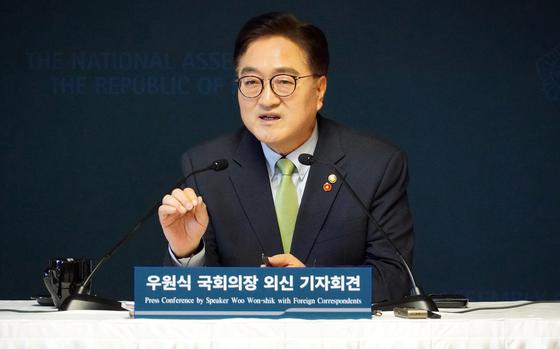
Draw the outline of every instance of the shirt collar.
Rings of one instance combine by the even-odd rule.
[[[307,153],[313,155],[315,149],[317,144],[318,138],[318,126],[316,121],[315,123],[314,130],[309,138],[299,147],[287,155],[285,157],[294,163],[297,170],[298,176],[302,179],[304,178],[309,170],[310,166],[304,165],[301,164],[298,159],[299,155],[303,153]],[[282,156],[271,149],[266,144],[261,142],[262,149],[267,163],[267,167],[269,175],[269,180],[273,177],[275,173],[276,163]]]

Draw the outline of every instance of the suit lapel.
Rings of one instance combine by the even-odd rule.
[[[268,255],[272,255],[282,253],[283,249],[275,212],[268,173],[266,166],[266,160],[262,151],[261,144],[247,131],[245,131],[233,159],[236,164],[232,169],[229,176],[241,206],[261,246],[262,252]],[[250,249],[255,247],[247,247]]]
[[[307,260],[310,252],[342,184],[341,179],[332,184],[332,188],[329,192],[324,189],[324,184],[328,182],[328,175],[335,173],[329,167],[321,164],[316,164],[311,166],[299,211],[291,249],[291,253],[298,258],[305,264],[311,264],[314,262]],[[338,132],[334,126],[327,120],[318,117],[319,133],[319,139],[314,154],[316,158],[328,163],[336,164],[345,156],[340,145]]]

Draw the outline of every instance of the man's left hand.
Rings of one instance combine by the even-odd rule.
[[[278,254],[267,258],[272,266],[275,267],[305,267],[305,266],[299,259],[294,256],[290,254]]]

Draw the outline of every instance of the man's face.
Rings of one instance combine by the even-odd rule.
[[[307,55],[298,45],[286,38],[278,36],[260,38],[251,43],[244,54],[240,57],[237,69],[238,77],[252,75],[265,79],[263,91],[258,97],[252,98],[245,97],[238,90],[238,99],[242,120],[249,131],[260,141],[266,144],[277,153],[286,155],[304,143],[310,136],[314,128],[317,112],[321,109],[326,89],[326,77],[309,77],[298,80],[296,90],[288,97],[278,97],[271,89],[269,79],[278,74],[286,74],[296,76],[306,76],[314,73],[307,62]]]

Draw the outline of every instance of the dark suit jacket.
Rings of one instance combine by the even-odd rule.
[[[234,133],[196,146],[185,153],[182,160],[184,173],[207,166],[214,159],[227,158],[230,166],[224,172],[209,172],[198,175],[189,183],[206,201],[210,217],[210,224],[203,238],[206,251],[206,264],[210,266],[260,266],[262,253],[268,256],[283,253],[281,240],[265,161],[260,142],[244,128]],[[340,180],[334,183],[331,191],[324,191],[323,186],[332,170],[320,164],[314,164],[310,171],[300,206],[291,249],[291,253],[308,266],[349,266],[370,265],[374,267],[373,282],[374,301],[393,300],[409,293],[410,288],[408,278],[392,247],[371,223]],[[413,230],[406,189],[408,180],[405,155],[399,149],[380,140],[357,132],[318,116],[319,137],[315,153],[316,157],[339,166],[354,189],[409,262],[412,258]]]

